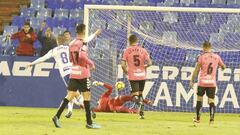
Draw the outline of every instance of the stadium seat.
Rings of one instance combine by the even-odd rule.
[[[106,1],[108,5],[122,5],[118,3],[120,2],[117,0],[112,0],[110,1]]]
[[[33,17],[35,18],[30,18],[30,24],[33,29],[34,29],[37,33],[41,25],[44,20],[43,18],[37,18]]]
[[[134,0],[133,2],[133,6],[134,5],[144,6],[149,5],[148,0]]]
[[[62,3],[60,4],[62,5],[61,8],[70,10],[71,9],[75,9],[76,7],[76,0],[61,0]]]
[[[45,18],[46,19],[48,17],[52,17],[52,9],[48,8],[42,8],[44,9],[39,9],[41,10],[37,11],[37,16],[35,17],[41,18]]]
[[[219,43],[223,43],[224,41],[224,36],[226,35],[217,33],[213,33],[211,34],[210,35],[210,40],[209,40],[213,45],[216,44],[217,45]]]
[[[200,13],[198,14],[196,14],[196,19],[195,23],[199,25],[205,25],[210,24],[211,20],[211,18],[210,14]]]
[[[182,6],[189,6],[193,4],[194,4],[194,0],[180,0],[181,7]]]
[[[24,25],[25,21],[25,17],[23,16],[14,16],[12,21],[12,25],[17,26],[19,27],[17,28],[20,28]]]
[[[71,37],[76,37],[76,27],[69,27],[68,30],[71,34]]]
[[[71,9],[69,13],[69,17],[70,19],[73,18],[81,18],[81,20],[83,20],[84,12],[83,10],[79,9]]]
[[[226,3],[226,0],[212,0],[211,4],[212,3],[213,4],[217,4],[226,5],[227,1]]]
[[[212,14],[211,17],[211,24],[217,25],[220,26],[222,24],[227,23],[227,16],[223,14]]]
[[[163,22],[167,22],[171,24],[172,23],[178,22],[178,14],[176,13],[170,12],[166,12],[168,13],[163,13]]]
[[[36,10],[34,9],[36,8],[24,8],[26,9],[22,9],[20,15],[27,18],[35,17]]]
[[[194,13],[190,13],[184,12],[182,13],[178,13],[178,22],[180,23],[184,23],[195,22],[196,18],[195,16],[197,15]]]
[[[35,8],[33,9],[39,10],[45,7],[45,0],[31,0],[31,4],[30,7]]]
[[[200,7],[210,7],[211,5],[211,0],[195,0],[195,6]]]
[[[162,3],[159,3],[158,1],[157,5],[160,6],[172,6],[176,4],[178,5],[179,4],[179,0],[166,0]]]
[[[35,50],[35,52],[34,56],[40,56],[42,46],[39,40],[37,40],[33,43],[33,47]]]
[[[177,32],[173,31],[164,31],[163,34],[162,39],[163,43],[167,44],[172,43],[176,43],[177,39]]]
[[[68,18],[69,14],[69,13],[68,9],[55,9],[54,14],[55,19],[56,17],[59,18]]]
[[[4,28],[3,35],[5,36],[6,35],[10,35],[15,33],[18,32],[18,26],[5,26]]]
[[[64,31],[66,31],[66,28],[62,27],[53,27],[53,33],[56,38],[57,36],[63,34]]]
[[[60,2],[57,0],[46,0],[46,8],[49,8],[55,10],[53,9],[57,9],[61,8],[61,2]]]
[[[219,29],[219,33],[229,33],[227,32],[233,33],[235,28],[233,25],[229,24],[222,24]]]

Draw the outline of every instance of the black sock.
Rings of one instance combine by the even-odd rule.
[[[139,97],[140,111],[140,113],[144,111],[144,107],[143,98],[142,94],[139,94],[138,98]]]
[[[84,104],[86,115],[87,124],[90,125],[92,124],[91,114],[90,107],[90,101],[84,101]]]
[[[64,98],[59,107],[56,115],[58,118],[59,119],[62,113],[69,102],[69,100],[65,98]]]
[[[215,104],[214,103],[210,103],[210,118],[213,119],[214,119],[215,109]]]
[[[201,119],[200,118],[200,112],[202,105],[202,101],[197,101],[196,110],[197,120]]]

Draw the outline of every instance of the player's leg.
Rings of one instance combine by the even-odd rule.
[[[206,92],[208,99],[210,114],[210,124],[214,122],[215,108],[215,101],[214,103],[215,99],[215,94],[216,88],[214,87],[210,87],[212,88],[207,88]]]
[[[138,106],[139,104],[139,95],[138,97],[139,93],[139,86],[137,82],[138,81],[134,81],[130,80],[129,83],[130,81],[131,91],[132,101],[136,103]]]
[[[71,117],[73,112],[73,108],[74,104],[81,107],[81,104],[83,107],[83,103],[81,103],[81,97],[82,97],[79,92],[80,91],[76,91],[76,95],[68,104],[68,110],[65,116],[66,118],[70,118]]]
[[[75,95],[77,88],[76,90],[77,85],[77,81],[73,79],[71,79],[68,87],[69,89],[69,90],[66,96],[62,101],[58,109],[56,114],[52,119],[54,123],[55,126],[59,128],[60,126],[59,120],[62,113],[69,102],[70,101],[72,100]]]
[[[95,124],[93,124],[91,117],[90,102],[91,98],[90,85],[90,80],[88,79],[82,79],[81,82],[81,87],[79,89],[82,93],[83,94],[84,104],[86,116],[87,125],[85,126],[88,128],[102,128],[99,125]]]
[[[76,100],[75,96],[68,104],[68,110],[66,114],[65,115],[66,118],[70,118],[72,115],[73,107],[74,103]]]
[[[143,100],[143,95],[142,95],[145,85],[145,80],[138,81],[139,83],[139,99],[140,103],[139,101],[140,105],[139,111],[140,109],[139,113],[141,119],[142,118],[143,120],[144,116],[144,101],[143,103],[144,98]]]
[[[203,96],[205,93],[205,88],[198,86],[197,91],[197,97],[196,112],[196,117],[194,118],[194,122],[195,122],[199,123],[200,121],[200,114],[201,116],[200,111],[202,107],[203,100]]]

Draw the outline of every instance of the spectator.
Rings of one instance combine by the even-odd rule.
[[[72,39],[70,31],[66,31],[68,30],[64,31],[63,35],[64,39],[64,45],[68,45],[72,40]]]
[[[16,49],[16,54],[19,56],[33,56],[35,51],[34,52],[33,43],[35,41],[37,37],[35,33],[34,34],[32,27],[31,29],[30,24],[29,22],[25,22],[25,23],[22,30],[16,33],[11,36],[11,39],[15,39],[19,40],[19,44]]]
[[[40,42],[42,47],[41,50],[40,55],[43,56],[50,50],[57,46],[57,42],[56,39],[52,33],[51,29],[49,28],[51,27],[47,27],[44,31],[44,29],[46,26],[46,22],[44,22],[46,21],[42,22],[42,24],[38,33],[38,39]]]

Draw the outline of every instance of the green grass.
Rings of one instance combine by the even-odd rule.
[[[209,126],[208,121],[208,114],[203,114],[202,116],[201,123],[195,127],[192,123],[193,113],[153,112],[145,112],[146,120],[140,120],[137,115],[133,114],[105,113],[97,113],[96,123],[101,124],[102,128],[97,130],[93,129],[85,129],[85,115],[84,111],[80,111],[77,109],[74,110],[72,118],[68,119],[62,116],[61,120],[61,124],[62,128],[59,129],[55,128],[51,120],[51,118],[55,113],[57,109],[41,108],[33,108],[11,107],[0,107],[0,135],[207,135],[240,135],[240,119],[239,114],[216,114],[216,117],[214,125]],[[64,111],[63,115],[66,113]]]

